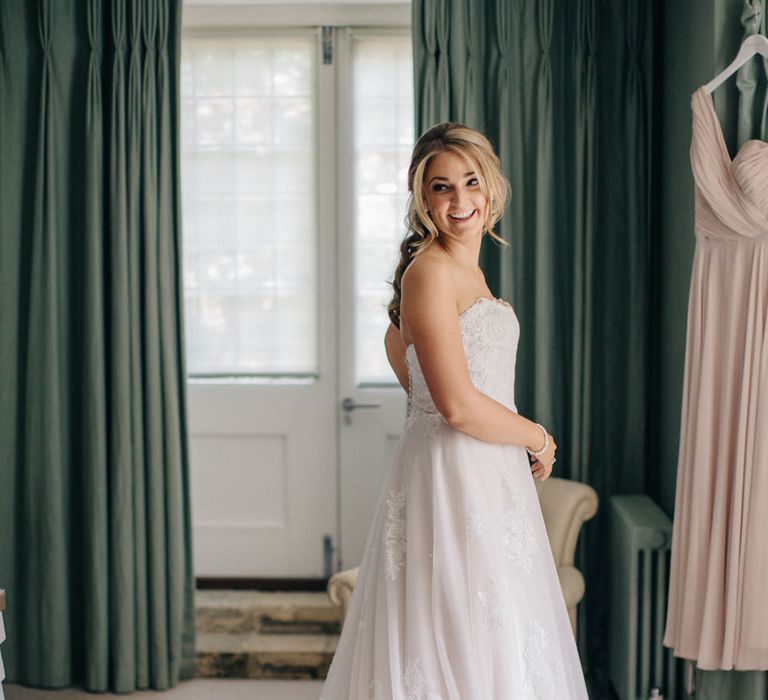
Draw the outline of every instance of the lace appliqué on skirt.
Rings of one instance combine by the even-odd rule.
[[[467,512],[465,522],[466,534],[468,539],[473,539],[482,536],[486,530],[486,524],[482,518],[481,514],[476,511],[474,512]]]
[[[421,665],[421,660],[418,657],[408,662],[405,672],[405,696],[406,700],[442,700],[441,696],[437,687],[434,683],[426,681]]]
[[[505,577],[498,569],[494,568],[487,580],[485,587],[477,592],[485,623],[489,626],[499,626],[511,619],[511,611],[509,605],[509,598],[508,583]]]
[[[406,504],[405,487],[403,483],[397,492],[390,490],[387,500],[387,521],[385,527],[386,578],[393,581],[399,578],[406,546],[406,525],[404,515],[401,514]]]
[[[523,655],[525,664],[525,681],[523,690],[538,700],[552,700],[554,696],[554,677],[547,636],[540,623],[534,622],[531,628],[528,640],[525,647]]]
[[[507,556],[527,573],[531,573],[533,566],[533,553],[539,549],[538,545],[526,506],[525,498],[514,482],[514,477],[509,467],[504,473],[503,477],[511,498],[510,507],[505,510],[502,520],[504,545],[507,552]]]

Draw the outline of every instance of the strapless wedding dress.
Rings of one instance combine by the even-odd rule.
[[[325,700],[565,700],[588,698],[583,674],[525,449],[521,446],[489,444],[450,427],[434,406],[413,346],[406,353],[410,376],[410,409],[405,429],[379,498],[343,629],[320,699]],[[473,384],[481,391],[514,411],[515,361],[520,326],[513,308],[504,301],[482,297],[460,315],[463,344]]]

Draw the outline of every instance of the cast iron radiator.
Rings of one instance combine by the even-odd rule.
[[[675,658],[670,650],[663,647],[662,642],[666,618],[669,563],[672,535],[672,522],[650,498],[644,495],[611,496],[609,514],[610,540],[609,670],[612,683],[620,700],[648,700],[652,688],[659,688],[666,700],[683,699],[683,662]]]

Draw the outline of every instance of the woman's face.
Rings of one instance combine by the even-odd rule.
[[[441,234],[458,237],[481,233],[487,216],[487,199],[480,188],[478,177],[469,161],[462,156],[451,151],[442,151],[430,159],[424,176],[425,200],[432,219]]]

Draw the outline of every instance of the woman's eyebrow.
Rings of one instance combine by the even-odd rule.
[[[429,180],[430,184],[432,181],[437,179],[442,180],[448,180],[448,178],[443,176],[434,176]],[[468,177],[472,175],[476,175],[474,171],[471,171],[464,174],[463,177]]]

